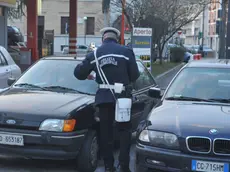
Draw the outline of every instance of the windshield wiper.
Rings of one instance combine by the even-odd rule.
[[[38,88],[43,90],[47,90],[43,87],[41,87],[37,85],[26,83],[22,83],[14,85],[14,86],[20,87],[27,86],[33,88]]]
[[[216,98],[211,98],[213,99],[208,99],[210,100],[222,103],[230,103],[230,99],[226,99]]]
[[[205,99],[192,97],[182,96],[176,96],[172,97],[168,97],[164,99],[167,100],[172,100],[187,101],[198,101],[209,102],[213,102],[216,100],[209,99]]]
[[[79,91],[71,88],[60,86],[48,86],[46,87],[42,87],[45,89],[51,91],[59,90],[68,91],[81,94],[92,95],[92,94],[84,92]]]
[[[91,95],[88,93],[82,92],[71,88],[59,86],[50,86],[46,87],[43,87],[47,90],[53,90],[57,89],[58,90],[62,90],[69,91],[77,93]]]
[[[43,87],[48,90],[58,89],[62,90],[71,91],[78,92],[75,90],[70,88],[59,86],[50,86],[46,87]]]

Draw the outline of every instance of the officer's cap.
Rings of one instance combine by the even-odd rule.
[[[110,32],[115,33],[119,38],[120,34],[120,31],[118,29],[111,27],[106,27],[102,29],[101,28],[100,32],[102,35],[102,36],[106,33]]]

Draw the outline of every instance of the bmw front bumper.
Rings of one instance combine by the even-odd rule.
[[[136,162],[138,165],[147,169],[152,169],[165,171],[170,172],[182,172],[193,171],[192,166],[192,161],[195,160],[212,162],[219,163],[223,163],[230,164],[230,160],[229,157],[215,157],[205,156],[191,155],[183,153],[179,151],[168,150],[144,145],[139,143],[137,143],[136,148]],[[229,168],[227,171],[229,172]]]

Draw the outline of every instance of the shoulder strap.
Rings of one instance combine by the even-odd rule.
[[[103,84],[107,84],[108,86],[110,85],[101,67],[97,58],[97,48],[94,52],[94,56],[96,64],[97,69],[101,79],[103,83]],[[115,94],[114,94],[113,90],[109,87],[109,88],[115,99],[116,100]]]

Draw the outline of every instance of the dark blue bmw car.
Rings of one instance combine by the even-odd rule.
[[[137,137],[136,153],[137,165],[137,171],[145,172],[150,169],[168,171],[194,171],[217,172],[229,172],[230,167],[230,65],[229,60],[203,60],[190,62],[182,68],[171,82],[165,92],[160,102],[150,113],[146,120],[141,122],[138,128]],[[156,89],[151,89],[151,96],[160,98],[160,92]]]

